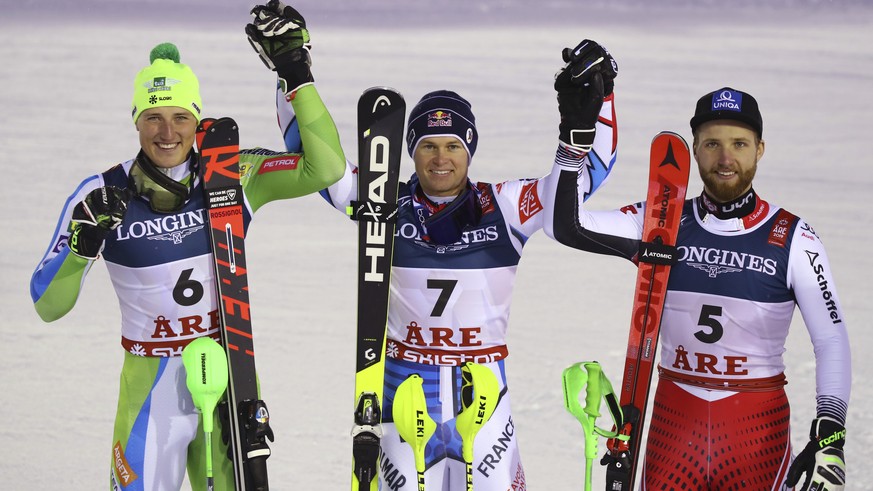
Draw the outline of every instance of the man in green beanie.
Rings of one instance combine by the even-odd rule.
[[[62,317],[73,308],[90,267],[103,256],[121,308],[121,344],[125,351],[111,453],[110,489],[165,490],[180,489],[186,472],[194,489],[203,489],[206,479],[204,442],[198,427],[198,416],[186,385],[181,353],[186,344],[201,337],[219,338],[218,302],[207,218],[194,141],[203,108],[197,78],[188,66],[181,64],[177,48],[165,43],[151,51],[151,64],[139,72],[135,80],[132,115],[141,146],[135,157],[82,181],[65,202],[55,232],[31,279],[30,290],[37,313],[48,323]],[[303,145],[309,153],[278,153],[263,149],[243,150],[239,156],[244,202],[244,222],[247,229],[254,212],[270,201],[303,196],[325,188],[341,178],[346,164],[336,128],[315,87],[309,69],[308,40],[298,30],[274,37],[296,55],[286,61],[294,75],[285,77],[287,96],[295,109]],[[233,473],[218,431],[214,435],[215,489],[233,489]]]

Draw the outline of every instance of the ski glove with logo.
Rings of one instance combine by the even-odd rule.
[[[313,83],[314,79],[311,73],[310,36],[303,16],[293,7],[287,6],[278,0],[270,0],[266,6],[258,5],[251,10],[253,21],[244,28],[250,43],[266,66],[277,73],[283,93],[289,95],[304,85]]]
[[[810,441],[795,459],[788,471],[786,485],[791,488],[798,483],[802,474],[806,473],[806,479],[798,491],[841,491],[845,488],[846,474],[843,446],[845,442],[845,427],[834,419],[826,417],[821,417],[813,420],[810,432]]]
[[[565,48],[561,53],[566,64],[555,76],[554,88],[557,92],[558,106],[561,117],[559,128],[559,140],[568,146],[584,152],[590,151],[594,140],[596,123],[605,97],[612,94],[618,67],[614,59],[604,47],[591,40],[584,40],[573,49]]]
[[[127,209],[127,205],[132,196],[129,190],[111,186],[107,186],[93,190],[79,203],[74,207],[70,227],[71,233],[68,244],[72,253],[89,260],[96,260],[103,246],[104,240],[109,231],[114,230],[121,222]]]

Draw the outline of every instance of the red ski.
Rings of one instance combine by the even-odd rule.
[[[219,305],[221,340],[228,357],[229,379],[227,402],[220,405],[219,410],[229,438],[229,454],[234,466],[235,487],[237,491],[268,491],[266,460],[271,453],[267,441],[273,439],[268,410],[258,394],[247,276],[245,249],[244,207],[239,167],[239,137],[237,124],[230,117],[216,120],[204,119],[198,129],[197,139],[200,156],[200,172],[208,214]]]
[[[607,491],[632,491],[637,472],[650,386],[654,369],[661,319],[667,288],[667,282],[676,251],[676,240],[690,172],[690,153],[686,141],[676,133],[660,132],[653,140],[651,146],[649,181],[642,238],[638,255],[638,271],[625,365],[619,397],[624,417],[622,432],[630,436],[629,442],[611,438],[608,443],[609,451],[601,461],[607,468]]]

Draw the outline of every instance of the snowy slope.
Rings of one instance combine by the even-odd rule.
[[[551,84],[563,48],[589,36],[608,45],[620,64],[616,104],[620,117],[619,163],[609,183],[590,204],[594,208],[613,208],[643,198],[649,139],[659,130],[676,130],[690,139],[688,123],[697,97],[724,84],[755,94],[763,111],[767,152],[759,168],[756,190],[765,198],[809,220],[827,246],[853,344],[854,384],[848,426],[849,489],[867,489],[873,474],[864,457],[873,442],[873,392],[863,381],[871,372],[870,289],[872,215],[863,205],[873,181],[867,142],[873,133],[868,92],[873,85],[872,8],[859,1],[781,0],[760,11],[748,1],[727,9],[713,2],[670,1],[665,15],[638,1],[596,2],[589,11],[568,0],[545,1],[532,12],[522,0],[432,3],[379,0],[319,4],[313,0],[299,4],[313,29],[315,81],[339,125],[348,155],[355,157],[353,112],[358,94],[371,85],[391,85],[404,93],[410,105],[429,89],[452,88],[472,101],[482,138],[470,174],[485,181],[538,176],[548,171],[556,142],[558,116]],[[241,125],[243,146],[281,147],[273,110],[273,78],[253,53],[242,32],[250,4],[193,0],[177,8],[167,0],[54,2],[5,5],[0,23],[0,141],[7,180],[0,198],[3,212],[0,370],[0,489],[105,489],[121,359],[116,302],[103,265],[94,267],[74,312],[52,324],[43,324],[33,311],[27,287],[33,268],[43,253],[64,200],[81,178],[135,155],[138,140],[128,113],[133,75],[148,62],[148,52],[157,42],[174,41],[200,78],[206,115],[232,115]],[[333,490],[348,486],[353,376],[354,227],[317,197],[268,205],[257,214],[248,243],[259,369],[277,437],[269,468],[274,489]],[[508,375],[529,488],[540,490],[579,489],[582,477],[582,447],[578,423],[563,410],[559,373],[570,363],[599,359],[614,382],[619,380],[629,319],[633,267],[621,260],[585,255],[536,236],[529,242],[518,276],[509,339]],[[797,314],[786,355],[795,445],[803,445],[814,408],[814,359],[802,321]],[[699,192],[699,178],[693,175],[689,192]],[[407,158],[403,175],[413,170]]]

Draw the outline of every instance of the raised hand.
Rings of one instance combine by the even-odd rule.
[[[310,69],[311,61],[309,52],[310,46],[310,35],[304,18],[297,10],[277,0],[270,0],[269,4],[256,6],[251,10],[252,22],[246,25],[245,29],[249,42],[266,66],[277,73],[283,86],[283,93],[290,94],[305,84],[314,82]]]
[[[107,186],[93,190],[74,208],[71,220],[70,228],[72,232],[68,242],[71,252],[81,257],[92,260],[97,258],[102,248],[106,235],[120,225],[126,211],[132,193],[128,190],[112,186]]]
[[[613,88],[613,81],[618,72],[618,64],[606,48],[594,41],[586,39],[581,42],[573,49],[567,48],[562,49],[562,57],[567,64],[562,70],[565,74],[566,80],[561,83],[587,86],[595,74],[600,73],[604,86],[604,96],[611,95]]]
[[[558,105],[561,121],[559,125],[559,138],[565,145],[582,152],[590,152],[595,136],[595,127],[604,98],[612,93],[618,68],[614,59],[605,48],[592,40],[584,40],[573,49],[565,48],[561,53],[566,64],[555,76],[554,86],[557,93]]]

